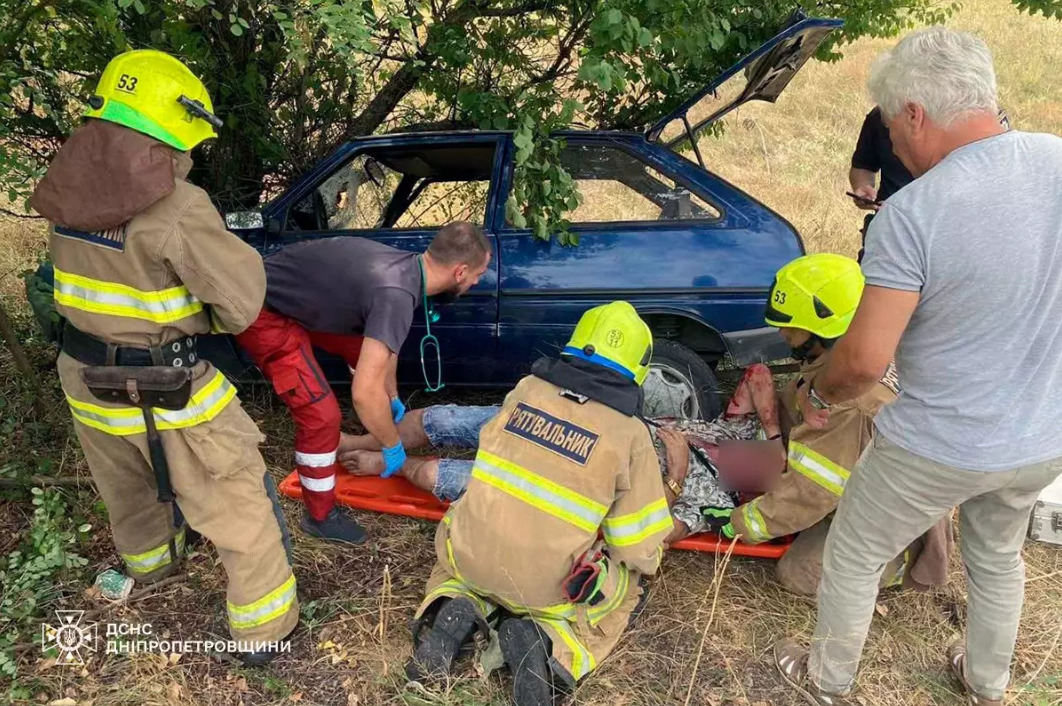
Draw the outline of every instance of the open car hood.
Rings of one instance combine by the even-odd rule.
[[[804,64],[811,58],[828,35],[844,24],[840,19],[807,18],[798,14],[785,29],[736,63],[702,90],[685,101],[675,110],[654,124],[646,133],[647,140],[661,142],[673,148],[695,137],[702,130],[736,108],[752,100],[760,100],[773,103]]]

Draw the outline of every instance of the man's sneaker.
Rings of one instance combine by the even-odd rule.
[[[967,697],[967,706],[1003,706],[1003,699],[992,699],[977,694],[970,685],[965,674],[965,668],[967,649],[964,641],[958,641],[950,646],[948,650],[948,660],[954,674],[962,685]]]
[[[476,626],[477,614],[472,602],[466,598],[448,599],[438,611],[431,630],[416,647],[412,658],[406,667],[407,678],[411,681],[422,682],[434,679],[444,679],[449,675],[452,664],[464,643],[468,640]]]
[[[774,659],[776,668],[784,680],[811,706],[855,706],[856,702],[850,699],[845,695],[828,693],[822,690],[812,682],[808,675],[808,650],[791,640],[783,640],[774,645]]]
[[[300,527],[309,535],[330,541],[354,544],[359,544],[365,541],[366,535],[363,529],[345,508],[334,507],[325,519],[319,521],[314,519],[306,511],[300,522]]]
[[[265,667],[275,659],[282,652],[279,648],[289,642],[299,625],[296,625],[289,634],[278,642],[278,649],[272,650],[264,650],[248,652],[238,652],[234,654],[245,666],[255,668]]]
[[[509,618],[502,623],[499,629],[500,644],[505,660],[513,675],[513,696],[516,706],[553,706],[555,693],[552,674],[548,662],[551,650],[549,640],[530,619]]]

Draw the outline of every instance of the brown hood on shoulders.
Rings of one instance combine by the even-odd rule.
[[[146,135],[107,121],[90,119],[70,137],[57,154],[30,200],[31,206],[52,223],[80,230],[93,231],[108,229],[122,224],[172,192],[175,187],[175,179],[185,178],[192,163],[188,156]]]

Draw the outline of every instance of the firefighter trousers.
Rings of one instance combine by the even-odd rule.
[[[265,307],[253,325],[237,336],[237,341],[248,353],[292,413],[296,427],[295,442],[295,462],[307,511],[315,520],[323,520],[334,507],[335,476],[341,469],[336,460],[342,418],[338,403],[313,353],[314,346],[343,358],[351,370],[356,366],[360,353],[362,338],[358,336],[310,332],[295,321]]]
[[[286,531],[273,484],[257,447],[263,437],[234,396],[211,419],[192,426],[160,431],[178,507],[186,524],[214,543],[227,574],[227,617],[233,639],[278,641],[292,631],[299,617],[295,580],[290,563]],[[115,543],[129,572],[138,582],[152,582],[176,572],[184,548],[185,528],[175,526],[173,504],[159,502],[145,433],[119,435],[83,423],[75,412],[74,425],[92,475],[107,509]],[[72,406],[78,402],[84,416],[85,394],[75,373],[79,364],[64,355],[59,361],[60,374]],[[96,406],[97,413],[109,410],[123,412],[131,408]]]
[[[550,666],[552,673],[570,690],[612,652],[633,619],[641,609],[646,588],[640,576],[620,564],[612,564],[602,590],[604,600],[593,606],[564,602],[540,608],[508,603],[489,593],[468,585],[463,579],[456,577],[446,562],[439,562],[428,579],[425,596],[415,615],[414,636],[418,634],[421,621],[433,620],[441,599],[467,598],[474,606],[478,617],[485,624],[492,625],[505,614],[531,619],[549,637],[551,645]]]

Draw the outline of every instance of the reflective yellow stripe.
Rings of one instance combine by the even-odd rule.
[[[559,619],[541,619],[543,623],[553,628],[572,652],[572,661],[569,670],[573,678],[577,680],[582,678],[596,667],[596,661],[591,652],[582,645],[575,635],[568,621]]]
[[[203,304],[183,285],[157,291],[142,291],[126,285],[99,280],[66,272],[54,268],[54,299],[58,304],[90,313],[140,319],[160,324],[172,323],[203,311]]]
[[[615,589],[612,595],[603,603],[591,608],[588,612],[588,617],[591,625],[595,625],[619,606],[625,600],[629,587],[630,580],[628,568],[621,563],[610,563],[608,571],[619,571]]]
[[[841,496],[850,474],[848,470],[802,444],[790,441],[788,455],[788,466],[837,496]]]
[[[293,607],[296,597],[296,581],[294,575],[290,575],[279,587],[271,591],[258,600],[246,605],[237,605],[227,601],[227,606],[230,626],[235,629],[247,629],[261,626],[286,614]]]
[[[210,421],[218,415],[236,395],[235,387],[231,385],[220,371],[215,371],[214,377],[201,389],[190,397],[189,404],[181,410],[166,410],[155,408],[153,411],[157,428],[161,431],[190,427]],[[123,436],[147,432],[141,409],[132,407],[111,408],[76,400],[68,396],[67,400],[76,419],[85,425],[112,435]]]
[[[478,610],[481,617],[485,618],[494,611],[494,605],[476,593],[472,589],[456,579],[449,579],[428,593],[422,605],[427,606],[439,597],[456,594],[471,600]]]
[[[138,575],[146,575],[171,564],[174,559],[171,555],[169,540],[163,544],[146,552],[138,554],[120,554],[131,574]],[[174,542],[178,557],[183,553],[185,542],[185,530],[182,526],[174,537]]]
[[[473,477],[532,506],[591,534],[596,533],[607,511],[607,507],[511,462],[480,449],[473,470]]]
[[[453,552],[452,544],[449,534],[452,520],[449,513],[443,515],[442,522],[447,528],[446,544],[447,556],[449,563],[451,573],[460,581],[464,581],[457,567]]]
[[[768,534],[766,523],[762,515],[757,506],[756,499],[745,505],[741,512],[749,534],[749,538],[754,541],[763,541],[773,538]]]
[[[656,533],[663,531],[670,531],[673,525],[668,507],[665,498],[660,498],[634,513],[615,517],[605,517],[602,527],[605,539],[610,545],[618,547],[635,545]]]

